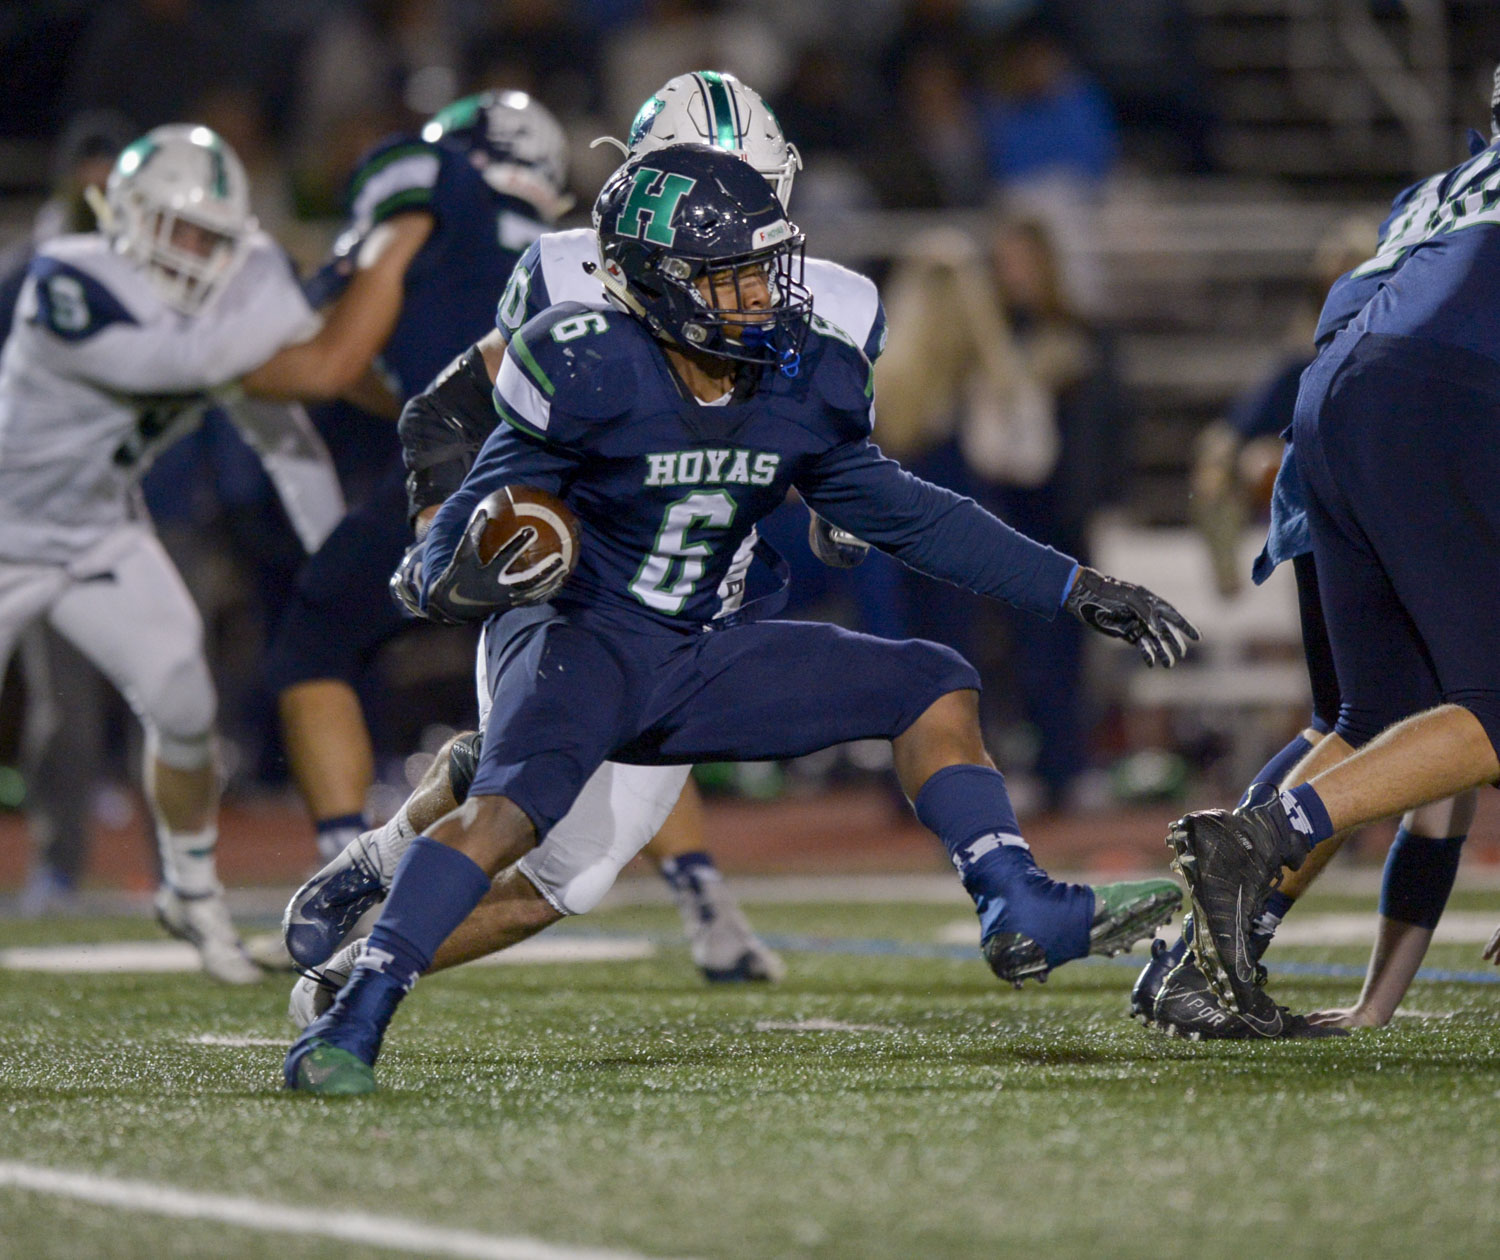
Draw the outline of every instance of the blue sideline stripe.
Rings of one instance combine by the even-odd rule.
[[[850,938],[784,934],[762,934],[761,939],[773,949],[827,955],[884,956],[969,961],[981,961],[976,942],[973,946],[936,944],[875,938]],[[1366,973],[1366,966],[1332,963],[1294,962],[1273,960],[1272,974],[1344,979],[1362,979]],[[1465,970],[1421,968],[1414,980],[1440,983],[1500,985],[1500,970]],[[1123,954],[1111,959],[1097,958],[1086,960],[1092,963],[1139,969],[1146,963],[1146,952]],[[680,936],[648,935],[653,944],[670,947],[681,943]],[[580,932],[576,935],[607,939],[627,939],[616,934]]]

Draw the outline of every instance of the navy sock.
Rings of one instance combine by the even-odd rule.
[[[1267,783],[1278,785],[1286,775],[1314,746],[1299,733],[1271,758],[1252,779],[1252,784]],[[1250,790],[1248,786],[1245,793],[1238,803],[1243,806]]]
[[[1280,793],[1280,799],[1293,827],[1315,845],[1331,837],[1335,831],[1323,802],[1311,785],[1305,783]]]
[[[1249,945],[1253,957],[1258,960],[1263,956],[1283,918],[1295,903],[1295,899],[1275,888],[1268,894],[1264,909],[1254,922],[1249,939]]]
[[[317,851],[321,859],[326,862],[338,856],[353,839],[368,828],[367,820],[362,813],[352,813],[318,820],[315,822]]]
[[[1023,839],[1000,772],[989,767],[974,765],[947,766],[930,777],[918,793],[913,805],[919,820],[940,838],[974,903],[981,923],[981,941],[998,932],[1017,932],[1039,942],[1051,966],[1087,955],[1094,908],[1093,890],[1085,885],[1064,884],[1053,880],[1037,865]]]
[[[1384,917],[1431,930],[1436,927],[1451,892],[1455,880],[1465,836],[1446,838],[1431,838],[1412,835],[1404,826],[1399,828],[1385,863],[1380,900],[1380,914]]]
[[[662,862],[659,868],[660,876],[677,891],[696,892],[698,884],[704,877],[718,876],[717,867],[711,855],[704,851],[694,851],[677,855]]]
[[[456,849],[420,835],[410,845],[397,866],[386,903],[356,966],[383,971],[407,990],[430,965],[435,952],[489,890],[492,880],[474,861]]]

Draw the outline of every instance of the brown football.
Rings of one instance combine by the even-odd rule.
[[[520,529],[530,529],[535,536],[507,567],[511,573],[524,572],[554,555],[561,555],[567,572],[572,573],[580,554],[581,537],[577,518],[562,501],[546,491],[526,486],[507,486],[485,496],[474,512],[484,511],[488,519],[478,540],[478,556],[486,565]]]

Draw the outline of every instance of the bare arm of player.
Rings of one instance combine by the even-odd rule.
[[[285,348],[241,380],[248,394],[283,400],[337,398],[353,390],[364,396],[371,362],[389,338],[401,311],[405,270],[431,234],[435,221],[427,212],[409,212],[378,224],[361,248],[354,277],[329,312],[321,330],[308,341]]]

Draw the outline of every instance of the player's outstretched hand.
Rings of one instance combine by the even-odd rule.
[[[1482,954],[1483,958],[1500,966],[1500,927],[1497,927]]]
[[[1107,636],[1123,639],[1137,646],[1148,666],[1159,664],[1169,668],[1185,657],[1188,640],[1200,639],[1199,631],[1171,605],[1146,588],[1112,578],[1086,567],[1080,567],[1072,587],[1064,601],[1064,608],[1089,627]]]

